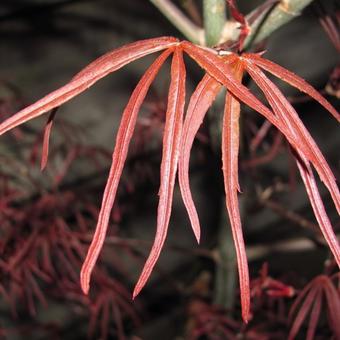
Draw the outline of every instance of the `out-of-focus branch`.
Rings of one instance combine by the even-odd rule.
[[[307,237],[317,245],[321,247],[325,247],[325,243],[321,236],[320,230],[318,226],[314,223],[300,215],[288,209],[276,202],[270,199],[264,199],[260,201],[262,205],[270,209],[285,219],[294,223],[298,226],[308,231]]]
[[[194,24],[192,21],[169,0],[150,0],[150,2],[154,4],[169,21],[189,40],[197,44],[204,45],[204,34],[203,29]]]
[[[175,27],[189,40],[197,44],[205,46],[212,46],[225,41],[236,41],[239,35],[239,23],[231,20],[226,20],[226,0],[203,0],[204,30],[195,24],[169,0],[150,0]],[[246,41],[244,46],[258,42],[268,37],[276,30],[293,19],[299,16],[304,8],[310,4],[313,0],[281,0],[275,5],[271,11],[264,10],[262,15],[257,15],[257,17],[251,24],[251,32]],[[259,8],[257,8],[246,17],[251,21],[259,10]]]
[[[296,224],[302,228],[311,231],[311,232],[320,234],[319,230],[318,225],[312,222],[300,215],[288,209],[276,202],[270,199],[265,199],[261,201],[262,205],[269,208],[275,212],[282,217]]]
[[[130,247],[134,249],[145,247],[150,247],[152,244],[152,242],[145,240],[115,236],[107,236],[104,243],[113,246]],[[213,250],[200,248],[192,249],[172,244],[168,244],[164,247],[170,250],[194,256],[206,258],[211,260],[214,262],[220,261]],[[82,241],[90,243],[92,239],[92,234],[83,234],[78,236]]]
[[[182,7],[189,17],[196,25],[201,26],[202,26],[202,16],[198,7],[195,1],[196,0],[181,0],[180,3]]]

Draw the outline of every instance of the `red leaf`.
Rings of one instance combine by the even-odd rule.
[[[331,194],[336,207],[340,214],[340,194],[333,174],[317,145],[303,124],[295,110],[279,90],[274,83],[272,83],[254,63],[247,61],[246,68],[248,72],[263,92],[274,111],[277,116],[281,120],[281,124],[286,126],[293,136],[293,141],[287,133],[284,133],[289,140],[289,141],[297,151],[305,156],[315,167],[322,181],[324,182]]]
[[[230,68],[223,59],[218,56],[217,51],[204,49],[184,40],[181,44],[183,47],[185,52],[191,56],[197,63],[213,77],[220,82],[229,90],[240,100],[255,110],[259,112],[264,111],[271,115],[270,110],[266,107],[250,92],[248,88],[238,83],[233,74]]]
[[[316,294],[314,303],[312,309],[306,337],[306,340],[313,340],[314,338],[317,325],[320,315],[322,304],[322,289],[319,288]]]
[[[337,237],[334,233],[333,229],[326,212],[323,203],[310,165],[303,155],[299,154],[299,155],[296,159],[300,174],[304,182],[311,204],[322,233],[330,248],[340,269],[340,249]]]
[[[243,14],[239,11],[236,5],[235,0],[226,0],[231,14],[232,16],[235,20],[236,21],[240,23],[240,34],[238,39],[239,49],[240,50],[244,49],[243,48],[244,42],[250,32],[250,27],[247,20]]]
[[[308,83],[303,79],[292,72],[282,67],[281,66],[261,57],[260,55],[256,54],[244,54],[244,58],[251,60],[258,66],[262,68],[271,73],[282,80],[288,83],[292,86],[298,89],[302,92],[305,93],[317,101],[327,110],[340,122],[340,115],[334,107],[315,89]]]
[[[296,314],[294,322],[289,335],[289,339],[294,339],[298,333],[309,312],[311,314],[308,327],[307,338],[311,340],[314,338],[316,328],[322,306],[323,295],[325,296],[329,325],[334,334],[334,338],[338,339],[340,336],[339,318],[340,320],[340,300],[339,293],[330,278],[325,275],[319,275],[307,284],[300,293],[290,310],[289,315],[290,322],[291,322],[293,314]],[[297,308],[301,303],[304,298],[305,300],[300,307],[300,310],[296,313]]]
[[[339,53],[340,53],[340,34],[339,30],[340,24],[340,14],[339,16],[340,11],[338,10],[336,11],[334,16],[329,15],[331,14],[324,13],[324,11],[322,11],[322,6],[320,6],[319,11],[318,10],[320,17],[319,16],[319,21],[321,25],[327,34],[329,38]]]
[[[243,14],[239,11],[236,5],[235,0],[226,0],[232,16],[235,20],[236,21],[240,23],[241,25],[245,25],[247,24],[246,19]]]
[[[290,130],[275,116],[273,112],[264,105],[244,86],[238,83],[231,72],[230,67],[226,64],[226,60],[219,57],[206,49],[200,48],[188,42],[182,42],[181,44],[186,52],[204,69],[214,78],[225,86],[229,90],[241,101],[248,105],[249,107],[263,115],[263,116],[280,130],[289,140],[292,145],[298,148],[301,143],[295,140]],[[243,57],[242,60],[246,61]],[[231,54],[228,59],[232,56]]]
[[[49,116],[45,126],[43,140],[42,154],[41,161],[41,170],[44,170],[47,164],[49,151],[49,145],[50,135],[54,119],[58,109],[58,107],[57,107],[52,110],[52,111]]]
[[[181,43],[186,53],[190,55],[202,68],[214,78],[225,86],[229,90],[233,93],[234,96],[254,110],[262,114],[274,125],[280,127],[280,123],[271,110],[269,109],[250,92],[248,88],[238,82],[233,75],[231,70],[224,59],[221,59],[218,55],[206,50],[188,42],[186,41]]]
[[[340,327],[339,323],[340,317],[340,301],[339,292],[335,287],[331,280],[327,277],[324,277],[328,279],[323,281],[324,291],[326,296],[327,306],[327,313],[330,325],[331,328],[334,334],[335,339],[339,339],[340,337]]]
[[[198,216],[193,199],[191,194],[189,182],[189,167],[190,153],[195,137],[207,111],[216,97],[221,88],[221,84],[214,79],[210,75],[206,74],[201,81],[191,96],[186,115],[183,127],[182,142],[182,147],[178,166],[179,180],[179,184],[184,203],[188,213],[190,220],[197,242],[200,240],[200,225]]]
[[[249,275],[247,259],[242,229],[237,193],[239,191],[238,174],[239,135],[240,102],[228,91],[226,95],[222,132],[222,155],[224,183],[226,198],[226,203],[234,241],[237,257],[238,266],[241,297],[242,315],[244,322],[248,322],[250,309],[250,298]],[[241,83],[243,72],[243,68],[241,62],[237,62],[234,69],[235,78]]]
[[[126,158],[130,141],[132,137],[137,118],[137,114],[151,84],[164,62],[172,51],[169,49],[161,54],[144,74],[133,92],[123,113],[119,129],[117,134],[115,147],[112,158],[112,162],[110,171],[103,197],[102,204],[98,219],[96,230],[81,271],[80,277],[82,289],[86,295],[89,290],[90,277],[104,242],[111,210],[115,199],[118,185]]]
[[[152,53],[174,46],[178,44],[176,38],[166,37],[161,38],[156,38],[140,41],[130,44],[124,46],[106,54],[93,62],[80,72],[67,84],[55,91],[49,94],[33,104],[25,108],[3,122],[0,126],[0,135],[11,129],[52,109],[61,105],[87,89],[99,80],[110,73],[115,71],[129,63],[137,59]]]
[[[73,148],[69,150],[65,159],[64,159],[62,167],[54,177],[54,184],[55,186],[59,185],[59,184],[66,175],[69,169],[73,162],[79,155],[79,151],[77,148]]]
[[[171,69],[171,81],[169,89],[168,103],[163,141],[163,153],[161,167],[161,172],[160,176],[161,180],[159,194],[159,201],[157,217],[157,230],[154,242],[149,256],[145,264],[142,272],[133,292],[133,299],[137,296],[147,281],[159,256],[165,240],[169,223],[173,197],[173,193],[177,169],[182,132],[183,122],[183,115],[185,100],[185,67],[181,48],[177,48],[174,54]]]
[[[311,309],[313,303],[317,294],[319,287],[317,286],[312,286],[311,290],[307,293],[305,300],[302,305],[295,319],[289,334],[288,339],[291,340],[295,339],[296,336],[301,326],[306,318],[308,313]]]

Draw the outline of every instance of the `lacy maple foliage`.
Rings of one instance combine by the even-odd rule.
[[[335,284],[332,279],[339,282],[339,272],[331,277],[323,274],[316,277],[305,286],[301,291],[291,308],[289,315],[290,322],[292,326],[288,338],[290,340],[295,339],[299,331],[309,315],[309,322],[306,337],[307,340],[311,340],[315,338],[315,334],[320,317],[322,314],[322,308],[327,309],[327,317],[329,326],[337,340],[340,336],[340,327],[338,321],[340,317],[340,307],[339,284]]]
[[[248,322],[250,310],[249,275],[237,196],[239,190],[238,177],[239,122],[241,102],[260,113],[284,135],[292,148],[312,206],[322,232],[339,266],[340,266],[340,251],[339,244],[323,205],[313,173],[312,165],[328,189],[339,213],[340,211],[340,194],[333,173],[315,142],[303,124],[295,110],[273,82],[267,78],[263,71],[267,71],[315,99],[340,122],[340,114],[314,88],[296,75],[274,63],[263,58],[261,54],[242,53],[238,54],[224,50],[201,47],[186,41],[181,42],[171,37],[162,37],[135,42],[112,51],[97,59],[72,78],[70,82],[35,103],[20,111],[0,124],[0,135],[27,121],[56,108],[87,89],[100,79],[133,61],[152,53],[164,50],[144,74],[134,90],[123,113],[112,158],[112,163],[104,193],[96,230],[81,271],[81,285],[84,293],[88,294],[91,275],[103,245],[120,178],[136,123],[138,113],[153,80],[168,57],[172,54],[170,82],[164,132],[156,235],[151,251],[133,293],[133,297],[139,294],[149,277],[159,256],[166,238],[171,212],[175,181],[178,174],[180,188],[196,239],[200,240],[200,229],[199,220],[191,194],[189,184],[189,164],[190,152],[194,139],[206,113],[222,87],[227,89],[224,112],[222,142],[222,155],[226,205],[229,215],[237,254],[243,319]],[[185,86],[186,72],[183,56],[184,52],[205,70],[205,75],[192,94],[185,115]],[[242,78],[246,71],[260,88],[268,101],[270,108],[265,105],[242,84]],[[45,138],[43,152],[43,166],[47,161],[48,141],[55,112],[53,110],[45,129]]]

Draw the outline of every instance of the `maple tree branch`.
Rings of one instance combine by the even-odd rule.
[[[204,45],[204,34],[203,29],[199,27],[195,24],[181,11],[169,0],[149,0],[154,6],[158,8],[163,15],[190,41],[197,44]]]
[[[255,32],[256,36],[254,40],[255,43],[260,41],[264,39],[277,29],[300,15],[302,10],[314,0],[281,0],[279,4],[273,9],[264,22],[258,30],[254,26],[253,32]],[[249,39],[252,39],[251,35]]]
[[[261,202],[262,205],[269,208],[273,211],[275,212],[282,217],[288,220],[293,222],[302,228],[311,232],[314,234],[320,235],[320,233],[318,225],[312,222],[300,215],[288,209],[276,202],[270,199],[262,199]]]
[[[223,203],[220,208],[220,217],[217,240],[216,255],[219,261],[216,263],[215,274],[215,284],[213,296],[214,303],[223,306],[227,309],[231,310],[233,306],[235,294],[237,278],[236,263],[236,253],[229,220]],[[203,17],[205,40],[207,46],[213,46],[218,44],[222,37],[222,32],[226,22],[226,0],[203,0]],[[218,155],[220,151],[221,129],[221,118],[217,112],[223,112],[221,100],[223,98],[219,96],[213,106],[217,110],[211,109],[208,113],[217,124],[212,124],[211,129],[212,142],[214,150]],[[223,200],[223,196],[220,198]]]
[[[219,43],[221,38],[221,34],[223,30],[226,20],[226,0],[203,0],[203,17],[204,25],[205,41],[207,46],[213,46]]]
[[[124,237],[114,236],[107,236],[104,243],[113,246],[130,247],[135,250],[139,248],[150,247],[152,244],[152,242],[145,240]],[[183,253],[194,256],[206,258],[214,262],[215,262],[219,259],[216,259],[216,255],[213,251],[209,249],[201,248],[192,249],[176,245],[178,244],[167,244],[163,246],[172,251]],[[85,242],[90,243],[92,239],[92,234],[81,234],[83,235],[78,235],[81,240]]]
[[[227,212],[224,208],[224,203],[223,201],[221,212],[221,220],[219,224],[217,242],[217,246],[215,250],[217,260],[215,270],[215,283],[213,293],[214,304],[222,306],[229,311],[233,310],[235,299],[235,294],[237,287],[237,263],[236,252],[234,243],[229,219],[227,215]],[[241,212],[240,210],[241,216],[244,216],[244,199],[240,201]]]
[[[204,46],[213,46],[221,42],[230,40],[235,42],[240,34],[239,23],[232,20],[226,20],[226,0],[203,0],[203,9],[204,29],[198,26],[185,15],[178,7],[173,4],[171,0],[149,0],[187,39],[196,44]],[[251,34],[246,38],[245,46],[258,42],[268,37],[276,30],[293,19],[300,15],[302,10],[314,0],[281,0],[270,12],[264,11],[264,15],[259,15],[257,19],[251,24]],[[246,16],[248,20],[254,16],[258,8]]]
[[[195,2],[197,0],[180,0],[181,7],[182,7],[189,17],[196,25],[201,26],[202,26],[202,21],[201,12]]]

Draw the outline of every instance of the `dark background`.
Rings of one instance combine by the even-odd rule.
[[[133,41],[157,36],[172,35],[181,37],[174,27],[146,0],[116,0],[32,1],[0,0],[0,96],[7,97],[10,90],[3,84],[14,84],[25,104],[30,103],[62,85],[87,64],[107,51]],[[127,321],[127,336],[137,335],[143,339],[180,339],[184,334],[188,296],[175,293],[171,281],[188,288],[204,271],[213,272],[213,264],[192,255],[192,249],[197,249],[179,193],[176,188],[172,217],[166,244],[188,249],[188,252],[178,251],[165,247],[158,265],[166,275],[154,272],[140,299],[143,305],[141,327],[134,327]],[[327,249],[316,249],[302,228],[267,209],[257,209],[249,197],[245,204],[248,208],[243,219],[251,272],[254,277],[262,263],[267,261],[272,272],[277,276],[299,273],[305,280],[321,272],[327,256]],[[121,113],[134,86],[153,57],[147,57],[130,65],[101,81],[85,93],[63,106],[58,114],[64,119],[80,125],[86,132],[86,143],[112,150],[116,131]],[[277,31],[268,39],[266,57],[279,63],[303,77],[316,88],[323,90],[338,59],[338,55],[319,23],[314,10],[310,7],[300,17]],[[216,245],[219,231],[219,202],[214,201],[220,190],[213,187],[220,184],[220,175],[216,174],[216,160],[208,152],[198,167],[194,168],[191,180],[203,230],[201,249],[211,248]],[[334,120],[316,103],[302,100],[296,106],[300,115],[329,162],[337,177],[339,174],[339,134]],[[134,238],[152,241],[156,223],[157,183],[130,198],[136,209],[124,219],[124,234]],[[87,325],[73,318],[71,305],[61,305],[51,302],[47,310],[41,307],[38,314],[38,320],[44,314],[61,320],[62,339],[75,339],[84,337]],[[277,179],[284,182],[289,180],[287,158],[284,151],[270,163],[258,169],[257,183],[265,187]],[[276,198],[286,207],[314,221],[304,189],[299,178],[295,192],[284,192]],[[65,179],[65,183],[72,183],[72,179],[89,174],[86,165],[75,162]],[[166,89],[168,82],[168,74],[165,69],[158,79],[153,91],[166,101]],[[241,170],[241,183],[245,195],[254,188],[254,178]],[[201,71],[189,64],[188,89],[192,89],[201,75]],[[21,142],[14,147],[8,145],[8,139],[0,138],[0,152],[15,155],[15,149],[22,147]],[[142,267],[141,261],[139,266],[131,266],[130,291]],[[98,197],[93,198],[99,207],[106,176],[105,172],[99,180]],[[328,196],[321,187],[331,217],[335,220],[336,214]],[[21,320],[7,321],[5,305],[2,327],[19,325]],[[285,94],[295,97],[300,95],[283,84]],[[39,119],[32,123],[32,127],[42,127],[45,119]],[[248,1],[240,1],[242,10],[249,11]],[[21,339],[22,335],[13,334],[8,339]],[[327,97],[334,105],[338,105],[336,98]],[[110,338],[115,339],[115,333],[111,329]],[[144,246],[143,253],[147,254],[148,246]],[[49,187],[46,178],[43,184]]]

